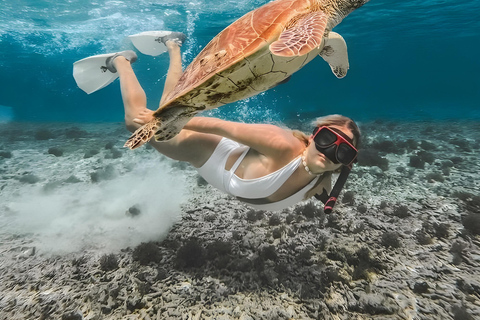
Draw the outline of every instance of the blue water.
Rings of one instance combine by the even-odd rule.
[[[476,0],[423,0],[401,1],[372,0],[346,18],[335,30],[345,38],[349,49],[350,69],[345,79],[337,80],[326,63],[319,57],[292,77],[290,82],[251,99],[222,107],[215,115],[252,121],[293,121],[331,113],[341,113],[359,120],[389,119],[406,120],[480,119],[480,64],[478,56],[480,49],[480,2]],[[98,122],[122,121],[123,111],[118,82],[89,96],[77,88],[72,76],[72,62],[91,55],[134,48],[125,36],[149,30],[177,30],[188,34],[188,40],[183,47],[185,64],[189,63],[211,38],[243,14],[268,2],[267,0],[155,0],[122,1],[109,0],[0,0],[0,121],[65,121]],[[149,97],[149,106],[156,110],[169,60],[166,54],[156,58],[141,55],[134,68]]]

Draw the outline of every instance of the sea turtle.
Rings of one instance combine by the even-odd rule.
[[[338,78],[344,77],[348,69],[348,60],[346,44],[340,35],[330,31],[350,13],[370,0],[276,0],[248,13],[233,23],[214,37],[185,70],[175,87],[165,98],[160,106],[154,113],[154,119],[140,128],[130,137],[124,146],[134,149],[148,141],[154,136],[158,142],[173,138],[191,118],[201,111],[214,108],[255,95],[288,80],[291,75],[319,55],[330,65],[333,72]]]

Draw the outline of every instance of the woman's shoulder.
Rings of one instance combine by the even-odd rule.
[[[277,127],[277,129],[268,137],[265,139],[271,139],[271,142],[277,152],[282,156],[289,158],[295,157],[301,153],[305,148],[308,142],[308,138],[305,140],[297,136],[293,130]]]

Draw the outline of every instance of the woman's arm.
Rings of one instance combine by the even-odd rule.
[[[294,155],[296,156],[303,146],[301,142],[289,131],[274,125],[264,124],[250,124],[227,121],[215,118],[203,117],[195,117],[189,121],[184,128],[190,130],[205,133],[209,133],[219,135],[246,145],[267,156],[285,156],[290,157]]]

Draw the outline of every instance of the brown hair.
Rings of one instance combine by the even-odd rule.
[[[352,132],[353,136],[353,145],[358,148],[360,142],[360,138],[361,134],[359,129],[356,123],[351,119],[347,117],[336,114],[326,116],[317,118],[312,124],[316,127],[327,126],[338,126],[342,127],[343,126],[348,128]]]
[[[353,145],[358,148],[360,141],[361,134],[359,129],[356,123],[351,119],[347,117],[336,114],[326,116],[317,118],[316,120],[312,122],[312,126],[316,128],[316,127],[327,126],[333,126],[346,127],[352,132],[353,136]],[[292,134],[298,139],[303,142],[307,146],[309,142],[308,141],[310,136],[301,131],[297,130],[292,130]]]
[[[356,123],[351,119],[347,117],[337,114],[323,116],[318,118],[311,124],[315,127],[327,126],[333,126],[346,127],[352,132],[353,136],[353,145],[358,148],[360,141],[361,134],[359,129]],[[331,181],[331,176],[333,172],[325,172],[318,178],[315,184],[305,195],[305,200],[313,196],[317,193],[321,193],[322,190],[317,190],[319,185],[323,182],[325,178],[330,178],[329,180]],[[309,140],[309,135],[297,130],[293,130],[293,135],[308,146]]]

